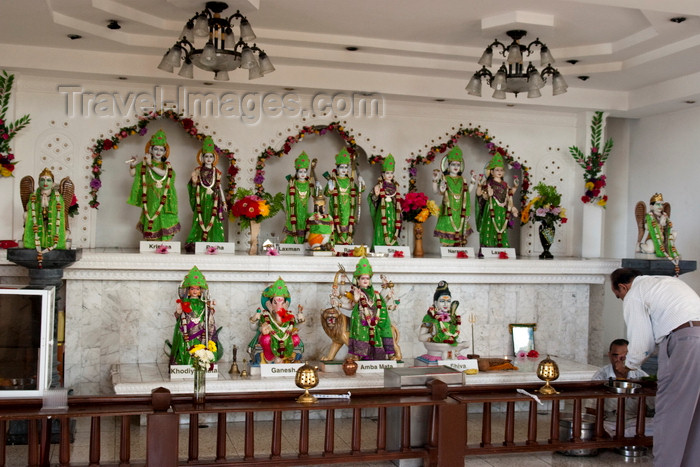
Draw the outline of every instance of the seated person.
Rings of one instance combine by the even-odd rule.
[[[608,355],[610,363],[599,369],[593,376],[592,380],[609,380],[610,378],[624,380],[637,380],[649,375],[644,370],[631,370],[625,367],[625,363],[628,350],[628,341],[624,339],[615,339],[610,345]],[[636,435],[636,420],[638,405],[638,399],[631,397],[625,399],[625,436],[632,437]],[[604,427],[607,433],[614,437],[616,425],[617,398],[606,398],[605,403],[604,412],[605,416]],[[647,417],[645,421],[645,434],[652,437],[653,431],[653,418]],[[647,404],[653,406],[653,398],[647,398]],[[588,408],[586,412],[595,413],[593,408]]]

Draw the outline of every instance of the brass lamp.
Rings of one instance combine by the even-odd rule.
[[[536,372],[537,376],[546,383],[544,386],[537,390],[539,393],[547,395],[560,394],[549,383],[559,378],[559,370],[557,364],[548,356],[539,363]]]
[[[300,395],[296,400],[298,403],[309,404],[317,403],[317,399],[309,393],[309,389],[316,387],[318,385],[319,381],[317,372],[319,368],[310,366],[307,362],[297,370],[295,378],[295,384],[300,388],[305,390],[304,394]]]

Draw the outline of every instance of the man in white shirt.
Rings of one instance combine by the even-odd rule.
[[[628,353],[628,341],[624,339],[616,339],[610,345],[608,355],[610,363],[602,367],[596,372],[592,378],[594,380],[607,380],[611,379],[637,380],[649,375],[641,369],[630,369],[625,366],[626,357]],[[625,399],[625,436],[634,437],[636,433],[636,418],[639,398],[634,397],[630,397]],[[615,413],[617,409],[617,398],[607,398],[605,401],[605,414],[604,429],[613,437],[616,429],[616,420]],[[645,421],[645,434],[652,437],[653,429],[653,418],[647,417]]]
[[[659,344],[658,388],[656,402],[654,448],[654,463],[656,467],[696,466],[700,455],[700,297],[686,284],[678,278],[662,276],[644,276],[638,271],[622,267],[611,274],[611,288],[616,297],[623,300],[623,311],[629,343],[629,351],[625,363],[626,368],[639,369],[642,363],[654,350],[655,344]]]

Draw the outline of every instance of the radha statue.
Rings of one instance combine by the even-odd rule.
[[[458,146],[454,146],[447,155],[442,158],[440,170],[435,169],[433,180],[433,190],[442,195],[442,204],[434,233],[434,236],[438,238],[442,246],[463,247],[467,245],[468,237],[473,231],[470,224],[471,208],[470,195],[474,188],[476,182],[474,173],[471,174],[471,181],[467,182],[462,176],[464,169],[463,152]]]
[[[398,241],[402,224],[401,208],[402,198],[398,188],[398,184],[394,181],[395,161],[393,155],[389,154],[384,159],[382,165],[382,174],[377,183],[368,196],[369,208],[374,227],[373,246],[380,245],[387,245],[391,246],[398,245]]]
[[[194,243],[199,242],[225,242],[223,224],[227,207],[222,185],[222,172],[216,168],[219,157],[211,137],[207,136],[203,141],[202,148],[197,155],[198,166],[193,171],[187,186],[190,204],[193,211],[193,220],[190,232],[185,243],[185,250],[194,252]]]
[[[178,218],[178,203],[175,185],[175,174],[168,160],[170,149],[163,130],[158,130],[146,145],[143,160],[137,163],[138,158],[134,157],[128,161],[131,176],[134,177],[130,194],[127,203],[141,208],[142,212],[136,227],[143,235],[145,241],[169,241],[181,228]]]
[[[208,285],[204,276],[195,265],[185,277],[178,291],[179,299],[176,300],[176,310],[174,315],[176,319],[172,342],[166,341],[166,345],[170,345],[170,365],[193,365],[193,357],[190,350],[197,345],[202,344],[214,353],[214,362],[219,360],[223,354],[223,350],[220,344],[214,318],[215,308],[215,301],[209,299]]]
[[[507,230],[510,226],[512,219],[518,219],[518,211],[514,204],[514,195],[518,185],[518,179],[514,176],[514,182],[511,188],[504,179],[505,165],[501,154],[495,153],[485,169],[486,179],[477,186],[476,195],[478,200],[477,211],[477,227],[479,234],[481,247],[490,247],[509,248],[510,244]]]
[[[293,363],[302,360],[304,347],[298,332],[297,325],[304,322],[303,307],[299,304],[296,316],[289,309],[291,300],[289,291],[284,280],[280,277],[276,282],[266,288],[261,295],[261,302],[262,308],[258,308],[255,314],[248,319],[256,329],[256,333],[247,348],[253,363]],[[259,345],[262,351],[257,350]]]

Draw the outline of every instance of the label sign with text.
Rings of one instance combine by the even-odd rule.
[[[389,257],[402,256],[400,257],[411,258],[411,249],[407,246],[385,246],[376,245],[374,248],[374,252],[377,253],[385,254]],[[399,254],[395,256],[395,252],[399,252]]]
[[[140,253],[148,253],[171,254],[180,254],[181,248],[180,242],[176,242],[150,241],[140,241],[139,247],[140,249]]]
[[[194,379],[194,368],[189,365],[170,365],[169,370],[171,380],[177,380]],[[218,365],[214,363],[213,369],[206,371],[206,379],[218,379]]]
[[[289,377],[294,378],[298,369],[304,365],[301,363],[281,363],[279,364],[260,364],[260,371],[261,377]]]
[[[481,252],[484,258],[489,259],[509,259],[513,260],[517,259],[516,254],[515,248],[492,248],[482,247]]]
[[[363,361],[356,361],[357,365],[358,363],[357,373],[378,373],[382,372],[386,369],[396,368],[398,366],[398,362],[394,360],[367,360]]]
[[[217,254],[235,254],[235,244],[227,242],[195,242],[195,254],[208,254],[212,255]]]
[[[442,246],[440,250],[441,250],[441,257],[463,258],[470,259],[476,258],[475,257],[474,249],[471,247],[446,247]]]
[[[305,253],[305,244],[296,244],[280,243],[278,249],[278,253],[281,255],[299,255],[303,256]]]

